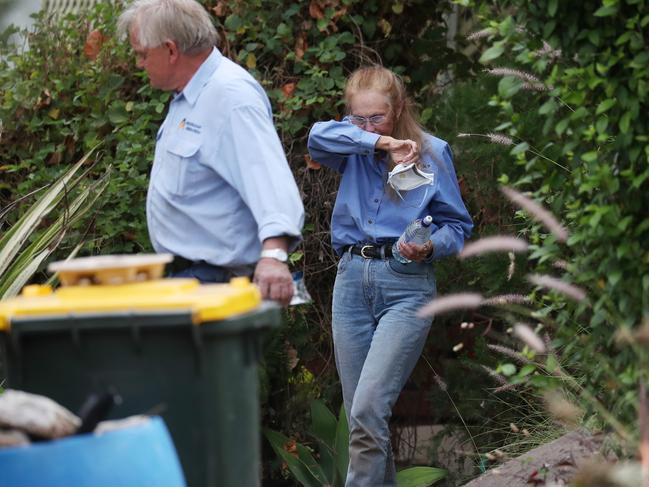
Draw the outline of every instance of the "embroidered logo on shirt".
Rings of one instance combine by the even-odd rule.
[[[194,133],[199,134],[201,133],[202,126],[198,124],[189,121],[184,118],[180,122],[178,127]]]

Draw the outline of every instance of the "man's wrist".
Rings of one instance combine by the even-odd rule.
[[[288,253],[284,249],[278,248],[272,248],[270,249],[264,249],[261,251],[260,258],[271,258],[283,263],[288,263]]]

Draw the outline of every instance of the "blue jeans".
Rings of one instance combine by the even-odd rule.
[[[432,264],[402,264],[395,260],[368,259],[346,252],[339,262],[333,296],[333,336],[336,364],[341,383],[345,409],[350,429],[349,449],[350,460],[345,487],[394,487],[396,473],[391,451],[389,424],[393,406],[420,356],[431,324],[431,320],[418,318],[415,313],[435,296],[436,288]]]

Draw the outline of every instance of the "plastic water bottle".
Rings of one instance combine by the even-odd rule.
[[[425,244],[430,238],[432,230],[431,225],[433,220],[431,216],[429,215],[421,219],[416,219],[408,225],[400,237],[398,241],[393,244],[392,251],[393,257],[398,261],[405,264],[412,262],[410,260],[400,254],[399,249],[399,244],[403,242],[408,243],[413,243],[421,245]]]

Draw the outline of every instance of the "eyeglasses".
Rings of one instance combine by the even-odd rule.
[[[358,115],[350,115],[350,121],[355,125],[362,127],[366,126],[369,122],[372,126],[376,126],[380,125],[386,121],[387,117],[384,115],[375,115],[370,117],[366,117]]]

